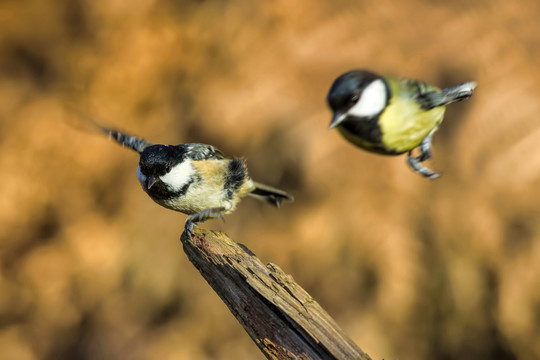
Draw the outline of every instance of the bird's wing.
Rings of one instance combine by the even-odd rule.
[[[188,144],[183,145],[186,151],[186,155],[189,159],[197,161],[203,160],[214,159],[224,159],[225,157],[223,153],[218,149],[210,145],[203,144],[199,143],[192,143]]]
[[[101,124],[100,121],[91,116],[80,111],[70,106],[66,105],[66,109],[70,111],[70,113],[76,115],[79,121],[74,122],[73,117],[70,117],[74,126],[85,131],[99,132],[107,135],[123,146],[128,147],[140,153],[146,148],[152,144],[144,139],[125,133],[113,128],[110,128]]]
[[[408,96],[415,100],[419,104],[422,109],[427,110],[431,109],[438,106],[439,100],[442,91],[438,88],[421,81],[409,79],[401,79],[401,84],[400,88],[403,95]]]
[[[101,127],[102,131],[109,135],[109,137],[113,139],[123,146],[128,147],[138,152],[139,154],[143,152],[144,149],[152,145],[153,144],[142,138],[130,135],[111,128]]]

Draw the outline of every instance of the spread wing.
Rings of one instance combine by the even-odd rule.
[[[146,148],[152,145],[151,143],[142,138],[125,133],[114,128],[102,125],[100,121],[91,116],[80,111],[70,106],[66,105],[65,108],[70,111],[70,114],[76,115],[76,118],[70,116],[69,118],[73,125],[74,126],[84,131],[97,132],[107,135],[118,143],[134,150],[140,154]]]
[[[187,144],[183,144],[186,156],[188,158],[196,161],[212,159],[225,159],[224,154],[218,149],[210,145],[203,144],[199,143],[191,143]]]

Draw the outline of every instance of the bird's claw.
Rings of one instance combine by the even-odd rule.
[[[416,157],[412,156],[412,149],[408,154],[408,163],[414,171],[427,178],[433,180],[441,176],[439,174],[423,165],[421,163],[432,158],[431,145],[433,132],[425,137],[420,144],[420,154]]]
[[[411,152],[409,152],[408,157],[407,159],[408,163],[414,171],[427,178],[433,180],[439,178],[441,175],[430,169],[421,163],[429,158],[424,157],[426,156],[422,154],[421,154],[417,157],[413,157]]]
[[[185,223],[185,227],[184,231],[190,239],[192,234],[193,226],[200,222],[203,222],[210,219],[223,218],[223,212],[227,209],[224,207],[219,207],[215,208],[209,208],[188,216]]]

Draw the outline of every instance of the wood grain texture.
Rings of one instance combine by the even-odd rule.
[[[265,265],[246,247],[233,241],[224,233],[195,228],[191,239],[184,233],[181,238],[184,250],[190,260],[225,303],[264,354],[269,359],[358,359],[367,360],[371,358],[348,338],[322,307],[302,288],[294,280],[290,275],[284,273],[277,265],[270,263]]]

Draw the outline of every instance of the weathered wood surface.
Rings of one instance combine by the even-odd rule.
[[[191,239],[184,233],[181,238],[184,250],[190,260],[225,303],[268,359],[358,359],[367,360],[371,358],[348,338],[335,322],[317,302],[288,275],[283,272],[277,265],[270,263],[265,265],[246,247],[233,241],[224,233],[205,230],[195,227]]]

